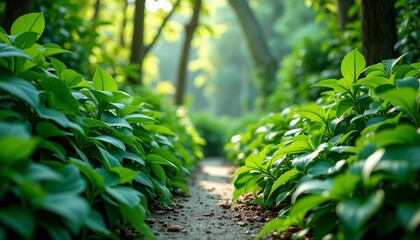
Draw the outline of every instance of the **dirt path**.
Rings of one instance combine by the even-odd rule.
[[[244,201],[241,206],[241,201],[232,205],[231,200],[233,189],[230,177],[233,171],[233,167],[221,159],[215,158],[203,160],[191,179],[189,184],[189,188],[191,193],[191,197],[178,197],[174,199],[179,208],[155,210],[153,214],[155,216],[148,221],[150,226],[154,229],[157,239],[186,239],[190,240],[217,239],[252,239],[259,231],[261,227],[267,219],[263,215],[255,215],[255,211],[257,207],[252,206],[253,209],[248,209]],[[246,209],[251,211],[251,215],[246,213]]]

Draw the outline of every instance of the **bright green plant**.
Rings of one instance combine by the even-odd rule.
[[[233,182],[236,188],[234,199],[246,192],[259,193],[259,198],[254,201],[267,207],[283,204],[284,208],[279,213],[279,217],[267,224],[260,234],[261,236],[273,230],[284,230],[291,225],[299,226],[303,230],[295,236],[310,231],[317,240],[326,236],[341,239],[384,238],[397,238],[416,239],[420,234],[418,213],[419,191],[419,165],[416,157],[420,152],[420,135],[418,131],[420,124],[420,63],[408,65],[395,65],[400,59],[388,60],[365,69],[365,59],[356,49],[345,55],[341,65],[342,78],[321,81],[312,86],[332,89],[324,92],[324,97],[316,103],[292,107],[294,115],[289,124],[290,130],[279,136],[277,144],[260,142],[259,153],[248,156],[245,161],[245,165],[234,174],[235,178]]]
[[[172,190],[188,191],[184,185],[186,175],[202,155],[198,136],[188,121],[188,115],[177,115],[171,110],[154,109],[140,97],[134,97],[117,89],[117,84],[108,72],[98,67],[92,79],[88,80],[82,75],[68,68],[53,56],[67,51],[54,44],[36,44],[45,29],[45,22],[42,13],[31,13],[17,19],[11,29],[11,36],[0,28],[0,143],[2,147],[0,154],[0,239],[42,239],[107,238],[119,238],[111,230],[117,227],[132,226],[149,239],[154,238],[152,231],[144,222],[148,212],[147,208],[148,200],[171,204]]]

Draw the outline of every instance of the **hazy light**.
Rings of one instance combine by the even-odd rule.
[[[146,4],[145,6],[147,10],[151,12],[155,12],[161,9],[162,10],[166,12],[168,12],[172,10],[172,4],[167,0],[146,0]]]

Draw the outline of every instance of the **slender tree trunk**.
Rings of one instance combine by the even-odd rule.
[[[396,29],[396,16],[394,4],[395,0],[362,0],[361,6],[362,26],[362,41],[364,54],[368,66],[379,62],[386,59],[391,59],[397,57],[397,54],[394,47],[397,40]]]
[[[354,3],[354,0],[337,0],[337,11],[339,22],[340,30],[344,31],[346,28],[346,24],[351,22],[354,21],[354,18],[349,17],[349,10]]]
[[[138,65],[138,69],[139,77],[135,79],[131,77],[128,78],[128,82],[134,84],[141,85],[142,83],[143,75],[142,70],[144,58],[155,44],[161,33],[164,27],[180,2],[180,0],[177,0],[168,14],[163,20],[158,30],[151,43],[145,46],[144,39],[144,29],[145,7],[145,0],[136,0],[135,7],[134,25],[132,43],[130,61],[130,63]]]
[[[141,85],[142,83],[142,69],[144,53],[144,28],[145,6],[145,0],[136,0],[135,4],[134,25],[133,33],[132,38],[132,43],[130,59],[130,63],[137,64],[138,66],[138,70],[139,76],[137,80],[131,77],[127,78],[129,83]]]
[[[262,31],[256,19],[247,2],[243,0],[229,0],[230,3],[238,19],[245,36],[247,43],[254,65],[254,75],[256,78],[257,84],[257,88],[259,91],[263,101],[262,105],[264,106],[265,98],[269,96],[274,92],[275,88],[276,73],[277,67],[277,62],[269,50],[267,42],[263,35]]]
[[[121,46],[125,46],[125,31],[127,23],[127,12],[128,4],[127,0],[124,0],[123,12],[123,17],[121,26],[120,39],[120,44]]]
[[[194,33],[198,25],[201,6],[201,0],[195,0],[194,7],[193,15],[189,23],[185,27],[185,36],[182,49],[180,61],[178,69],[177,83],[176,87],[175,104],[177,105],[181,105],[184,103],[184,99],[186,82],[188,59],[190,48]]]
[[[14,21],[19,17],[23,15],[31,12],[33,4],[32,0],[6,0],[5,13],[5,17],[3,25],[3,28],[9,33],[10,33],[10,29]]]

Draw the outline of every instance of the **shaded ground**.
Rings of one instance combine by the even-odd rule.
[[[147,220],[149,224],[153,229],[158,239],[223,239],[252,239],[259,231],[266,221],[274,217],[270,211],[264,211],[261,207],[248,205],[251,196],[243,198],[233,205],[231,203],[231,198],[234,190],[230,178],[235,168],[221,159],[215,158],[203,160],[191,179],[189,184],[189,188],[191,193],[191,197],[178,197],[174,200],[178,207],[171,209],[154,209],[153,218]]]

